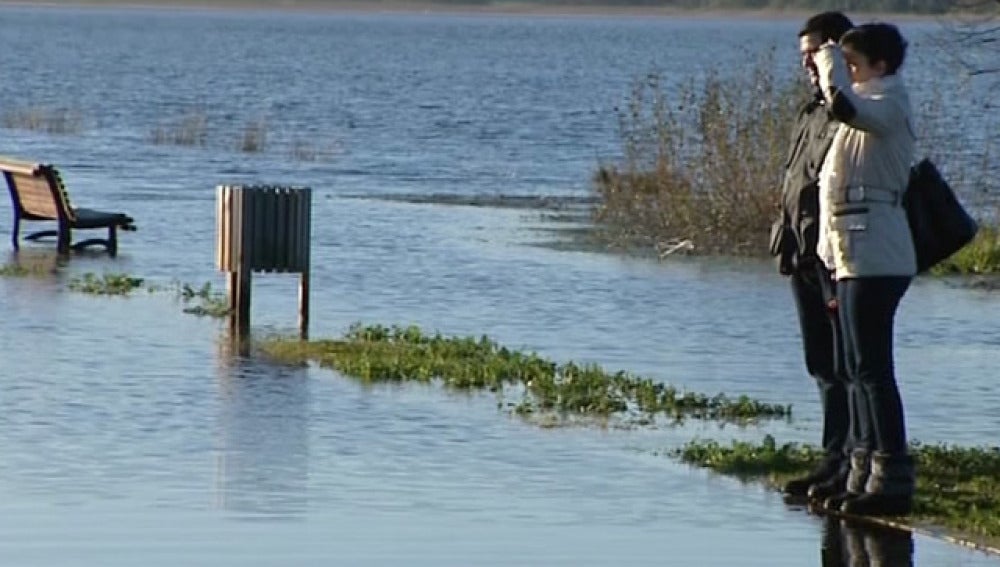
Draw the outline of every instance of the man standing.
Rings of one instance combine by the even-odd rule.
[[[849,425],[847,379],[843,363],[833,278],[816,255],[819,226],[818,180],[821,167],[839,123],[831,118],[819,89],[819,79],[813,56],[824,43],[831,40],[835,42],[854,24],[841,12],[823,12],[808,19],[798,35],[802,66],[809,77],[815,95],[800,108],[793,131],[783,179],[781,216],[772,235],[772,252],[778,256],[780,273],[789,275],[799,318],[807,371],[817,380],[823,414],[822,446],[825,456],[816,469],[806,476],[789,481],[783,489],[787,496],[804,497],[814,485],[822,495],[841,490],[847,474]]]

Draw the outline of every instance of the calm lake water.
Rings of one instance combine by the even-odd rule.
[[[2,8],[0,110],[5,119],[0,153],[59,164],[77,205],[124,209],[136,218],[140,232],[123,234],[119,258],[82,253],[51,278],[0,278],[0,560],[2,565],[559,565],[819,565],[839,549],[882,546],[884,565],[972,566],[997,564],[999,559],[920,536],[908,540],[855,532],[785,505],[776,493],[675,463],[661,452],[696,437],[816,442],[819,432],[815,386],[805,377],[789,289],[767,264],[715,260],[658,262],[549,248],[551,223],[534,210],[405,203],[381,197],[410,194],[586,196],[592,168],[617,150],[614,112],[633,80],[655,69],[675,80],[745,64],[746,50],[775,46],[781,74],[794,72],[797,21],[354,14]],[[632,371],[706,393],[746,394],[795,406],[794,421],[744,429],[707,424],[648,430],[540,429],[498,412],[493,398],[410,386],[364,387],[324,369],[279,367],[232,352],[222,323],[185,314],[169,293],[103,299],[66,291],[66,280],[81,273],[125,272],[158,283],[224,284],[214,265],[215,185],[234,183],[304,184],[314,189],[312,336],[338,336],[353,322],[415,324],[448,334],[488,334],[510,347]],[[1000,365],[1000,295],[922,279],[909,291],[899,314],[897,363],[913,438],[930,443],[995,445],[1000,418],[996,368]],[[297,279],[292,275],[254,278],[254,333],[294,331]],[[947,151],[972,163],[983,159],[990,115],[975,84],[944,109],[968,138]],[[927,39],[934,23],[905,23],[902,30],[912,38],[912,82],[938,81],[949,94],[956,81]],[[52,134],[16,128],[16,117],[65,110],[72,132]],[[203,146],[153,144],[154,137],[193,119],[206,120]],[[245,130],[259,123],[268,136],[262,152],[239,152]],[[53,266],[51,246],[23,248],[19,260]],[[0,234],[10,229],[9,203],[0,204]]]

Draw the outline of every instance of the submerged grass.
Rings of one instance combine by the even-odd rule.
[[[147,285],[144,279],[120,273],[107,273],[100,275],[85,273],[70,280],[67,287],[71,290],[94,295],[104,295],[127,296],[137,289],[144,288],[151,293],[166,291],[173,291],[178,299],[185,304],[183,311],[190,314],[219,318],[229,315],[230,309],[226,294],[214,290],[209,281],[198,287],[189,284],[175,281],[169,286]],[[0,266],[0,275],[23,276],[32,274],[28,270],[14,265]]]
[[[942,528],[965,537],[971,536],[995,547],[1000,544],[1000,448],[973,448],[943,445],[924,445],[916,443],[910,447],[917,464],[917,484],[914,502],[914,514],[906,521]],[[770,435],[760,444],[736,441],[727,446],[714,441],[693,441],[670,454],[682,461],[746,480],[761,480],[772,486],[778,486],[788,479],[809,472],[823,457],[821,448],[793,443],[778,445]]]
[[[188,306],[183,309],[185,313],[216,318],[221,318],[229,315],[231,310],[226,295],[222,292],[218,292],[213,289],[209,281],[198,288],[185,283],[176,283],[177,295]]]
[[[490,390],[501,396],[500,403],[519,415],[544,419],[560,416],[570,419],[585,416],[596,418],[620,417],[634,424],[650,424],[660,415],[679,422],[688,417],[748,423],[761,418],[785,418],[791,415],[791,406],[764,403],[744,396],[733,398],[723,394],[712,396],[678,390],[674,387],[623,372],[610,373],[596,365],[558,364],[532,353],[517,352],[503,347],[486,337],[447,337],[425,334],[417,327],[355,326],[342,339],[307,341],[277,338],[261,342],[262,351],[276,360],[287,363],[315,362],[366,382],[404,382],[440,383],[449,388],[465,390]],[[516,401],[509,400],[504,394],[511,394]]]
[[[144,279],[118,273],[106,273],[100,276],[91,273],[87,273],[71,279],[68,285],[70,290],[96,295],[113,295],[124,296],[129,295],[133,291],[143,286]]]

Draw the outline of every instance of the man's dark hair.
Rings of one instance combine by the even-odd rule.
[[[841,45],[846,46],[863,55],[868,59],[869,64],[873,65],[880,61],[885,61],[887,75],[895,74],[905,59],[907,43],[896,26],[886,23],[870,23],[856,27],[844,34],[840,41]]]
[[[820,34],[820,43],[824,43],[829,40],[839,41],[844,34],[853,27],[852,21],[840,11],[828,11],[814,15],[808,19],[798,34],[801,37],[811,34]]]

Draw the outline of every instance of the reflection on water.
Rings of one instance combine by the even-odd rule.
[[[19,268],[31,275],[40,276],[45,275],[54,275],[58,273],[59,268],[63,267],[69,262],[69,256],[58,254],[53,246],[52,251],[38,248],[23,248],[19,250],[9,250],[4,259],[4,265]]]
[[[218,387],[220,404],[217,425],[218,446],[216,492],[216,503],[219,507],[248,517],[291,518],[300,516],[306,511],[309,455],[308,431],[309,427],[310,397],[308,376],[304,368],[275,368],[245,356],[248,341],[224,336],[219,340]]]
[[[869,524],[826,515],[824,519],[821,555],[823,567],[910,567],[914,565],[913,558],[914,546],[912,532]]]

